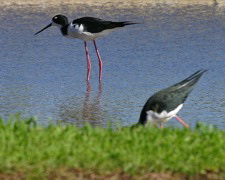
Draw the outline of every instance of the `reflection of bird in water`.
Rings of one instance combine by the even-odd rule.
[[[99,85],[98,94],[94,98],[92,101],[90,95],[91,90],[91,86],[89,82],[87,82],[87,90],[85,94],[84,100],[80,101],[77,97],[75,98],[71,98],[60,107],[60,117],[63,122],[75,123],[77,125],[84,125],[85,123],[89,123],[93,125],[101,125],[105,122],[104,118],[105,116],[102,109],[101,104],[102,86],[101,82]]]
[[[96,121],[96,120],[101,119],[102,111],[100,105],[100,100],[102,92],[102,85],[100,82],[99,86],[99,90],[98,94],[94,99],[92,104],[90,98],[91,87],[89,81],[87,84],[87,90],[84,103],[83,109],[82,118],[86,120],[87,118],[87,120]]]
[[[200,78],[206,70],[199,70],[184,80],[174,85],[160,91],[156,93],[148,99],[141,112],[139,121],[136,125],[145,125],[149,124],[158,125],[163,128],[162,124],[167,121],[173,117],[174,117],[185,126],[189,127],[185,122],[176,115],[180,110],[183,106],[183,104],[190,93]]]
[[[52,18],[52,22],[41,30],[34,34],[36,35],[48,28],[52,26],[56,26],[60,28],[61,32],[64,37],[74,38],[78,38],[83,40],[84,42],[85,51],[87,60],[87,81],[89,81],[90,77],[91,64],[90,59],[90,58],[87,46],[87,41],[93,41],[96,52],[99,62],[99,81],[103,80],[102,79],[102,61],[95,41],[97,38],[106,36],[107,35],[111,32],[128,25],[137,24],[132,22],[127,21],[119,22],[106,21],[102,19],[91,17],[84,17],[77,19],[76,19],[71,22],[69,22],[67,17],[63,15],[57,15]]]

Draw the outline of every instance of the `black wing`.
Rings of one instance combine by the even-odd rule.
[[[77,19],[72,22],[74,24],[83,25],[84,27],[84,31],[92,33],[98,33],[108,29],[113,29],[119,27],[123,27],[127,25],[135,24],[137,23],[128,22],[130,21],[118,22],[106,21],[99,18],[89,17],[84,17]]]

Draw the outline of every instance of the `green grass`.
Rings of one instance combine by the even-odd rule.
[[[213,126],[201,124],[197,125],[195,129],[189,129],[167,128],[163,129],[153,128],[144,128],[142,127],[134,129],[126,128],[120,130],[108,128],[94,128],[89,125],[79,128],[72,125],[66,125],[62,126],[56,125],[43,126],[37,125],[32,118],[26,120],[22,119],[18,116],[13,116],[8,120],[0,119],[0,173],[11,173],[20,172],[24,174],[34,174],[38,177],[46,177],[50,171],[62,168],[75,168],[102,173],[111,172],[122,171],[132,175],[149,173],[150,172],[164,172],[181,173],[193,175],[208,171],[225,173],[225,131],[216,129]]]

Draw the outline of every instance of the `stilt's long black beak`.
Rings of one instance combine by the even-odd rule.
[[[50,24],[45,27],[41,30],[34,34],[35,35],[36,35],[43,31],[53,25],[52,24],[51,22]]]

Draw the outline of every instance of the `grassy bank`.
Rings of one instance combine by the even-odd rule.
[[[126,128],[121,130],[98,128],[93,128],[87,125],[81,129],[72,125],[60,126],[55,125],[43,126],[36,125],[35,121],[31,118],[26,120],[22,119],[18,116],[12,116],[8,121],[0,119],[0,176],[13,175],[25,177],[41,178],[48,177],[53,174],[57,174],[63,171],[71,173],[71,169],[79,175],[78,171],[90,172],[104,175],[117,172],[124,173],[132,177],[141,176],[150,173],[175,173],[186,174],[192,176],[208,172],[212,172],[223,176],[225,172],[225,153],[224,149],[225,139],[225,131],[219,130],[211,126],[201,125],[197,125],[194,130],[186,129],[182,129],[166,128],[162,130],[155,128],[138,128],[133,130]]]

